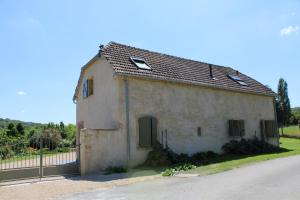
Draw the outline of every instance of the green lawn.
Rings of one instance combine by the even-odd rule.
[[[282,138],[280,140],[281,145],[280,146],[285,149],[285,151],[278,153],[266,154],[251,156],[242,156],[232,155],[220,156],[211,162],[212,164],[202,166],[198,167],[197,168],[190,171],[184,172],[185,173],[195,173],[201,175],[208,174],[212,174],[236,168],[249,164],[277,158],[300,154],[300,140],[298,139]]]
[[[294,125],[296,126],[292,126],[284,127],[283,130],[284,135],[297,136],[299,136],[300,138],[300,130],[298,125]],[[279,131],[280,135],[281,133],[281,128]]]

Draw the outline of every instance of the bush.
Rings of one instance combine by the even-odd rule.
[[[233,140],[232,140],[224,145],[223,146],[222,148],[225,153],[230,154],[245,155],[249,154],[253,154],[270,153],[277,152],[281,149],[280,148],[272,145],[261,140],[258,140],[258,138],[253,138],[255,139],[247,139],[249,140],[243,139],[239,141]]]
[[[181,171],[187,171],[193,169],[195,169],[197,166],[190,163],[183,163],[185,164],[181,164],[176,166],[175,167],[166,169],[163,173],[162,171],[162,176],[173,176]]]
[[[167,150],[163,149],[161,145],[158,144],[154,146],[153,150],[149,152],[146,160],[144,164],[148,166],[167,166],[171,164],[172,163],[169,157],[169,152]]]
[[[68,147],[68,148],[72,146],[72,141],[64,139],[58,144],[57,148],[58,147],[59,148],[63,148]]]
[[[6,146],[1,146],[0,149],[0,159],[7,159],[13,156],[14,156],[14,152],[9,146],[5,145]]]
[[[122,166],[111,166],[105,169],[105,174],[107,175],[115,173],[126,173],[128,171],[127,168],[126,168]]]

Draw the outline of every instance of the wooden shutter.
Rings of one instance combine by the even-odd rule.
[[[151,138],[152,142],[151,140],[151,145],[155,145],[157,142],[157,119],[156,119],[152,117],[151,120]]]
[[[238,123],[239,129],[238,127],[239,133],[240,136],[244,136],[245,134],[245,128],[244,121],[243,120],[239,120]]]
[[[229,136],[234,136],[234,120],[229,120]]]
[[[229,120],[229,135],[232,136],[243,136],[245,135],[245,131],[244,120]]]
[[[94,88],[93,85],[94,87],[93,80],[93,79],[89,79],[88,82],[88,96],[93,95]]]
[[[265,121],[263,120],[262,119],[260,123],[261,133],[261,138],[264,142],[266,139],[266,134],[265,129],[266,131],[265,125]]]
[[[276,131],[275,122],[274,120],[266,120],[264,121],[265,123],[265,132],[267,137],[274,137],[276,135]]]
[[[151,146],[152,141],[151,134],[151,118],[149,117],[143,117],[138,120],[139,126],[139,145],[142,147],[147,147]]]

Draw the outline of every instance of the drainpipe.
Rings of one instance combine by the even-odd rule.
[[[127,144],[127,166],[129,166],[130,160],[130,140],[129,119],[129,89],[128,84],[129,84],[127,79],[124,80],[125,98],[125,110],[126,124],[126,128]]]
[[[274,96],[273,98],[273,105],[274,113],[275,125],[276,131],[277,143],[279,147],[279,132],[278,125],[277,116],[276,105],[276,101]]]

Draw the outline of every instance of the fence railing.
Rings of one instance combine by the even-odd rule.
[[[73,144],[65,144],[57,143],[48,139],[39,138],[35,141],[31,141],[26,143],[19,142],[11,143],[7,143],[0,146],[0,170],[18,169],[25,168],[43,167],[50,166],[69,165],[74,164],[78,161],[77,154],[77,150],[80,146]]]

